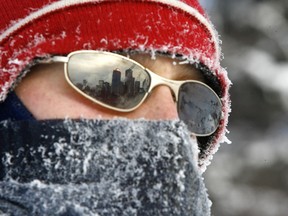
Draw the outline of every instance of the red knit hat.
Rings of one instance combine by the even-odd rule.
[[[220,142],[225,141],[225,131],[230,106],[229,102],[228,89],[230,82],[225,71],[220,65],[220,58],[221,54],[219,46],[218,35],[197,0],[117,0],[45,0],[37,1],[33,0],[17,1],[3,0],[0,4],[1,17],[0,22],[0,56],[1,60],[0,77],[0,102],[5,100],[7,94],[13,87],[17,78],[22,74],[25,68],[32,64],[35,57],[46,57],[50,55],[65,55],[73,51],[83,49],[106,50],[112,51],[129,49],[153,52],[158,51],[184,55],[191,60],[199,61],[208,67],[218,79],[222,88],[223,117],[220,127],[209,143],[209,147],[203,153],[200,163],[203,164],[211,159],[211,155],[216,151]]]

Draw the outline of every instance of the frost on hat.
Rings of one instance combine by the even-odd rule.
[[[1,16],[0,25],[0,56],[1,60],[0,77],[0,101],[5,100],[7,94],[13,87],[18,77],[23,75],[26,68],[33,65],[33,60],[37,57],[48,57],[52,55],[65,55],[72,51],[84,49],[105,50],[111,51],[116,50],[138,50],[152,52],[161,51],[186,56],[189,60],[203,63],[218,78],[221,88],[221,97],[223,104],[223,118],[217,132],[207,140],[208,145],[205,146],[200,154],[200,166],[210,161],[212,154],[216,152],[220,142],[227,141],[225,135],[228,116],[230,109],[228,90],[230,83],[225,70],[220,65],[221,52],[219,46],[218,35],[210,21],[199,4],[197,0],[126,0],[122,1],[102,0],[44,0],[40,1],[26,0],[24,1],[1,1],[0,6]]]

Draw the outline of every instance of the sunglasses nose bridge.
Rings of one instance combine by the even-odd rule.
[[[149,73],[151,77],[151,84],[149,92],[153,90],[156,86],[164,85],[169,87],[173,92],[175,97],[175,102],[179,101],[178,100],[178,96],[179,88],[181,84],[176,81],[168,79],[165,78],[154,73],[150,71],[149,72],[151,73]]]
[[[163,79],[163,85],[165,85],[169,87],[173,92],[175,97],[175,102],[179,101],[178,100],[178,95],[180,84],[175,81],[167,79]]]

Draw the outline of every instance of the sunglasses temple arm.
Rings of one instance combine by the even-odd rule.
[[[53,56],[52,59],[53,62],[60,62],[67,63],[69,59],[70,58],[63,56]]]
[[[59,62],[67,63],[69,60],[69,58],[64,56],[53,56],[53,57],[46,59],[39,59],[38,58],[37,63],[43,64],[47,64]]]

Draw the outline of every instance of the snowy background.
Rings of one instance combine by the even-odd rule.
[[[288,0],[202,0],[201,2],[208,11],[211,18],[221,36],[224,55],[223,65],[228,69],[233,85],[231,90],[232,104],[232,112],[229,125],[231,145],[223,143],[204,175],[205,179],[213,205],[212,214],[218,216],[288,216],[288,210]]]

